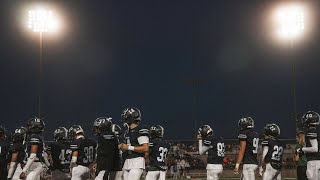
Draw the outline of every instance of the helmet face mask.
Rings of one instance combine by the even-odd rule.
[[[53,134],[54,136],[54,140],[57,141],[64,141],[68,140],[68,130],[64,127],[60,127],[56,129]]]
[[[26,129],[27,129],[27,133],[40,133],[44,131],[45,125],[44,121],[42,119],[35,117],[36,118],[32,118],[28,121]]]
[[[274,137],[274,138],[280,135],[280,130],[279,126],[273,123],[274,124],[267,124],[263,129],[263,134],[267,137]]]
[[[81,126],[79,125],[74,125],[69,129],[68,133],[69,139],[75,139],[77,135],[84,135],[84,132]]]
[[[122,133],[122,130],[120,126],[116,124],[112,124],[111,127],[111,132],[112,132],[117,136],[119,137]]]
[[[164,128],[162,126],[158,125],[154,126],[153,125],[150,129],[150,134],[151,138],[162,138],[164,135]]]
[[[212,128],[208,125],[204,125],[198,129],[198,136],[199,134],[202,139],[203,139],[207,137],[208,136],[213,134],[213,132]]]
[[[238,123],[238,129],[239,131],[247,129],[253,129],[254,127],[254,120],[250,117],[243,117],[245,118],[241,118]]]
[[[301,123],[305,126],[309,127],[316,126],[320,124],[320,117],[318,113],[313,111],[309,111],[305,114],[304,114],[301,120]]]
[[[109,118],[104,117],[100,117],[98,118],[94,121],[93,128],[93,133],[96,135],[100,135],[102,133],[109,131],[111,131],[112,120],[113,119],[109,117]]]
[[[134,107],[128,107],[130,108],[126,108],[121,115],[121,120],[123,124],[127,124],[129,125],[134,122],[139,123],[137,122],[141,121],[141,114],[140,110]]]

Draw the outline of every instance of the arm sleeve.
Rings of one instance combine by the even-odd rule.
[[[139,138],[138,136],[138,141],[140,145],[144,144],[149,143],[149,139],[148,136],[140,136]]]
[[[240,141],[245,140],[247,139],[247,135],[244,133],[239,133],[238,138]]]
[[[310,139],[310,141],[311,147],[304,147],[301,149],[305,152],[309,153],[318,152],[318,143],[317,139]]]
[[[268,152],[269,148],[268,146],[263,146],[262,160],[261,161],[263,162]]]
[[[80,147],[80,145],[78,141],[77,140],[73,141],[70,145],[70,149],[73,151],[78,151]]]
[[[211,141],[207,140],[202,140],[204,141],[200,140],[199,141],[199,154],[202,155],[206,153],[210,148],[211,144]]]
[[[26,172],[27,172],[34,161],[36,157],[36,153],[31,153],[24,168],[23,169],[24,174]]]

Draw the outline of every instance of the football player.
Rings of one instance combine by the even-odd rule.
[[[162,140],[164,133],[164,128],[159,125],[155,125],[157,126],[152,126],[150,129],[150,135],[151,139],[149,143],[149,153],[148,151],[147,155],[149,158],[150,163],[149,165],[148,172],[145,179],[148,180],[165,180],[167,168],[166,162],[166,158],[169,150],[169,144],[165,142]]]
[[[24,161],[26,157],[25,150],[25,149],[26,129],[23,127],[18,127],[20,128],[16,128],[12,135],[12,142],[10,146],[9,151],[11,158],[10,167],[9,165],[8,175],[7,179],[19,179],[19,177],[22,171],[22,167],[23,167],[25,162]]]
[[[79,125],[73,125],[69,130],[69,137],[74,141],[72,142],[71,143],[70,148],[72,151],[72,156],[70,165],[71,169],[71,180],[76,180],[89,179],[90,177],[90,170],[94,163],[96,158],[96,150],[97,144],[94,140],[87,138],[84,136],[84,132],[81,126]]]
[[[52,173],[52,180],[65,180],[70,179],[70,168],[69,170],[70,165],[71,151],[69,147],[70,147],[70,143],[68,141],[68,130],[64,127],[60,127],[55,130],[53,134],[54,138],[54,142],[50,143],[47,148],[47,152],[50,157],[51,155],[52,163],[49,167],[51,169]]]
[[[118,160],[117,156],[119,155],[119,151],[117,139],[115,134],[111,131],[112,119],[113,118],[102,117],[98,117],[94,122],[93,127],[93,131],[96,136],[98,136],[97,161],[96,159],[97,174],[98,174],[95,179],[96,180],[107,180],[113,167],[115,159],[116,160]]]
[[[8,166],[7,157],[10,144],[6,139],[6,132],[4,127],[0,126],[0,179],[6,179],[7,177],[7,164]]]
[[[115,156],[114,163],[111,170],[110,176],[110,180],[122,180],[123,178],[123,171],[122,173],[123,162],[122,151],[121,151],[118,149],[117,148],[118,154],[119,155]],[[111,130],[115,135],[118,145],[119,147],[120,142],[124,141],[123,140],[122,134],[122,130],[120,126],[116,124],[112,124],[111,126]]]
[[[44,142],[42,134],[43,130],[44,132],[45,125],[44,121],[42,119],[35,117],[36,118],[32,118],[28,121],[26,129],[28,134],[29,138],[26,143],[26,157],[28,157],[27,161],[20,175],[20,179],[22,179],[26,178],[26,180],[40,180],[40,175],[43,170],[43,164],[44,160],[43,156],[44,152]]]
[[[238,123],[239,133],[238,137],[240,144],[240,150],[237,159],[234,171],[235,174],[238,174],[241,162],[243,162],[243,166],[242,177],[243,180],[254,180],[255,178],[255,170],[256,170],[258,166],[257,153],[258,149],[259,139],[258,133],[257,133],[253,131],[254,125],[254,120],[250,117],[245,117],[240,119]]]
[[[141,115],[140,110],[134,107],[129,107],[124,110],[121,116],[122,123],[128,126],[128,131],[124,135],[125,141],[126,142],[120,145],[120,149],[124,152],[125,160],[123,167],[124,174],[123,175],[124,180],[139,180],[143,171],[145,168],[145,160],[144,156],[147,151],[148,153],[149,145],[149,129],[138,124],[141,120]]]
[[[320,175],[319,170],[320,172],[320,154],[319,150],[320,150],[319,146],[320,134],[318,134],[318,131],[317,126],[318,126],[320,122],[320,118],[319,114],[313,111],[308,111],[307,113],[303,115],[302,120],[302,124],[306,127],[305,134],[305,139],[306,147],[301,148],[297,151],[301,152],[301,151],[305,152],[307,159],[307,171],[306,173],[309,180],[318,180],[318,179]]]
[[[218,180],[221,173],[222,173],[223,169],[223,161],[225,152],[225,148],[223,138],[219,136],[214,136],[212,128],[208,125],[203,125],[205,126],[200,127],[198,131],[198,135],[197,137],[199,141],[199,154],[202,155],[208,152],[208,156],[207,165],[206,170],[207,168],[207,180]]]
[[[284,149],[284,144],[279,140],[277,138],[280,134],[280,128],[275,124],[267,124],[263,129],[263,133],[265,137],[265,138],[262,142],[263,150],[261,162],[261,165],[259,169],[259,174],[262,175],[262,172],[263,174],[263,180],[281,180],[281,179],[282,158]],[[265,163],[265,170],[264,174],[263,171],[263,167]]]

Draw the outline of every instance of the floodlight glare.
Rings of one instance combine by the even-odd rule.
[[[303,33],[304,27],[304,15],[303,10],[299,7],[293,6],[291,7],[287,7],[280,9],[277,15],[278,21],[280,25],[279,30],[278,32],[281,37],[286,38],[294,38],[298,36]]]
[[[30,10],[28,14],[29,15],[28,22],[28,28],[34,31],[35,32],[49,32],[56,31],[56,30],[58,26],[57,20],[52,11],[44,10],[40,10]]]

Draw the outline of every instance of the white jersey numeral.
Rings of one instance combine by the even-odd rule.
[[[224,157],[225,153],[225,148],[224,143],[217,143],[217,155],[220,157]]]
[[[257,154],[258,148],[259,138],[254,138],[253,141],[253,153],[256,154]]]
[[[85,147],[84,150],[84,154],[85,154],[83,159],[83,163],[87,163],[90,162],[90,163],[94,161],[94,147],[92,146],[88,146],[90,147]]]
[[[157,158],[158,162],[164,162],[166,158],[168,150],[168,149],[163,147],[159,147],[159,152],[160,152],[158,157]]]
[[[283,148],[284,147],[280,146],[275,145],[273,150],[275,151],[272,153],[272,158],[271,159],[273,160],[280,161],[280,158],[283,152]]]

